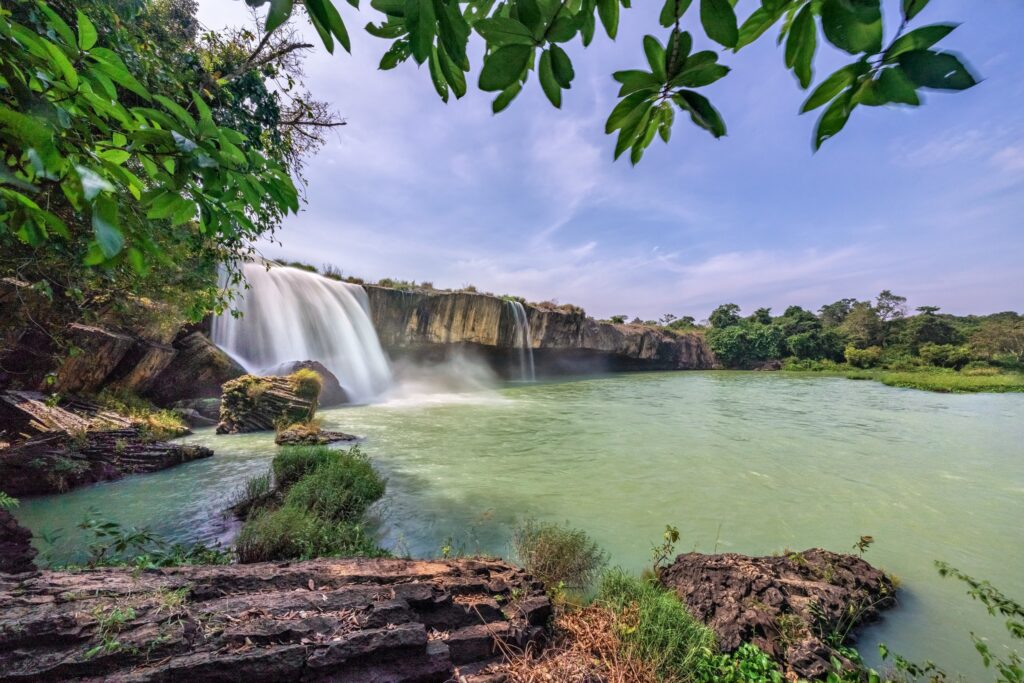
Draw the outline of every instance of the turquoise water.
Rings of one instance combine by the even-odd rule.
[[[508,554],[508,537],[517,520],[533,517],[571,523],[588,531],[608,550],[616,564],[639,570],[666,524],[678,525],[683,539],[678,550],[727,551],[759,554],[818,546],[845,552],[863,534],[877,539],[865,558],[902,579],[901,605],[863,636],[861,647],[869,655],[880,640],[910,658],[935,660],[974,679],[985,678],[967,634],[972,629],[1002,645],[1001,621],[987,616],[954,581],[939,578],[931,563],[941,558],[973,575],[986,578],[1020,601],[1024,592],[1024,395],[940,395],[841,379],[721,372],[636,374],[518,386],[468,394],[424,396],[378,405],[324,411],[323,425],[366,436],[364,448],[388,479],[388,494],[376,511],[382,543],[400,552],[435,556],[448,538],[466,551]],[[22,503],[18,516],[35,531],[61,527],[65,535],[46,550],[56,559],[70,559],[81,543],[74,526],[91,506],[124,524],[147,525],[178,540],[227,537],[232,525],[219,514],[244,478],[264,471],[275,449],[270,434],[218,437],[207,431],[189,438],[214,446],[216,457],[159,473]]]

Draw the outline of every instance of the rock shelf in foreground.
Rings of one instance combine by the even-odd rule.
[[[447,681],[454,675],[471,673],[500,657],[502,647],[520,648],[544,639],[552,605],[540,586],[521,570],[501,561],[475,560],[425,561],[386,559],[334,559],[290,563],[189,567],[134,572],[130,569],[106,569],[0,577],[0,681],[47,680],[132,681],[313,681],[376,682]]]

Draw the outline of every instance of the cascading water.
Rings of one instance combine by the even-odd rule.
[[[226,313],[213,319],[212,340],[251,372],[267,373],[286,361],[318,360],[335,375],[353,402],[365,402],[381,394],[391,384],[391,371],[369,315],[368,297],[361,286],[333,280],[299,269],[274,265],[269,269],[262,263],[248,263],[242,269],[250,288],[241,292],[235,308],[243,314],[239,318]]]
[[[515,335],[516,341],[519,346],[520,364],[520,373],[522,381],[535,382],[535,371],[530,326],[525,308],[521,302],[513,300],[509,302],[513,313],[513,318],[515,325]]]

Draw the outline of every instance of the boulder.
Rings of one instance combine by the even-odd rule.
[[[750,557],[733,553],[713,555],[694,553],[683,554],[659,574],[660,581],[680,597],[694,615],[716,632],[720,646],[726,651],[733,651],[745,642],[752,642],[801,678],[822,679],[831,669],[830,658],[846,662],[830,643],[845,641],[859,625],[878,619],[881,610],[895,605],[895,586],[888,576],[857,556],[833,553],[822,549],[812,549],[802,552],[766,557]]]
[[[271,430],[297,423],[306,422],[312,419],[317,407],[316,397],[309,398],[298,394],[292,377],[262,377],[251,375],[244,375],[223,385],[220,412],[220,421],[217,427],[217,434],[229,434]]]
[[[78,432],[74,433],[58,432],[43,434],[0,452],[0,490],[12,496],[58,493],[88,484],[119,479],[130,474],[153,472],[197,459],[213,456],[213,451],[201,446],[148,440],[138,426],[115,430]]]
[[[348,395],[334,374],[318,361],[306,360],[304,361],[294,361],[281,364],[267,374],[271,376],[287,376],[300,369],[309,369],[314,371],[322,378],[322,389],[318,402],[318,406],[326,408],[346,404],[350,402]]]
[[[129,568],[40,573],[34,576],[0,579],[0,680],[207,681],[315,681],[403,683],[460,680],[460,668],[501,660],[503,652],[541,647],[552,607],[541,586],[522,570],[500,561],[470,560],[329,559],[290,563],[179,567],[138,572]]]
[[[38,435],[56,432],[77,433],[91,430],[120,429],[132,426],[132,419],[100,407],[94,403],[80,398],[66,397],[56,403],[38,391],[0,391],[0,434],[6,441],[15,442]]]
[[[178,401],[173,404],[172,408],[177,411],[192,411],[207,419],[211,420],[215,423],[219,420],[221,399],[219,398],[203,398]]]
[[[36,570],[33,560],[37,553],[31,544],[31,532],[18,524],[16,520],[8,510],[0,507],[0,574],[19,574]]]
[[[360,438],[347,433],[320,429],[318,426],[299,423],[278,431],[275,437],[275,443],[279,445],[324,445],[341,442],[356,443]]]
[[[227,381],[240,377],[246,373],[243,367],[214,344],[201,331],[185,331],[173,341],[172,346],[177,353],[151,384],[145,395],[159,405],[166,406],[185,399],[208,398],[220,398],[222,385]]]

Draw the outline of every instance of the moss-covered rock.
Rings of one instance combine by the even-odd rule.
[[[314,417],[321,385],[319,376],[308,370],[301,370],[286,377],[261,377],[253,375],[246,375],[227,382],[223,385],[219,422],[216,432],[223,434],[273,430],[287,425],[308,421]]]

